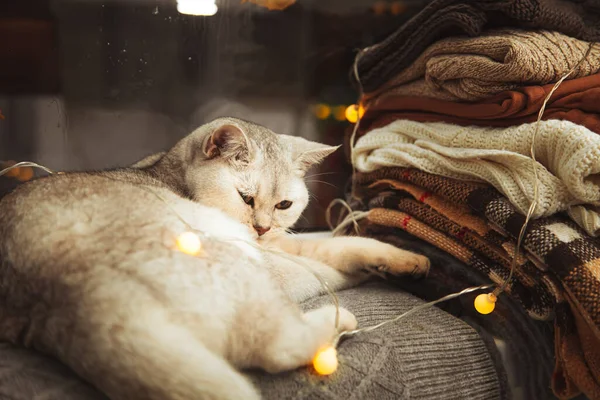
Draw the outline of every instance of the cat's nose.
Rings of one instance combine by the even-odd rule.
[[[270,227],[253,226],[255,227],[254,228],[260,237],[266,233],[270,230]]]

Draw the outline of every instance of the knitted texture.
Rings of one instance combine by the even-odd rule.
[[[504,341],[506,359],[510,360],[507,369],[510,388],[521,395],[513,397],[530,400],[548,400],[555,399],[549,384],[554,366],[553,328],[552,323],[533,320],[524,311],[521,305],[517,303],[509,296],[505,296],[497,303],[494,312],[488,315],[481,315],[473,307],[474,298],[480,293],[474,292],[437,305],[445,311],[462,319],[478,330],[483,338],[486,332],[492,332],[495,339]],[[489,283],[489,278],[433,246],[399,229],[369,223],[363,219],[360,223],[361,234],[406,249],[427,255],[432,263],[427,279],[418,281],[399,279],[395,282],[405,290],[427,301],[433,301],[451,293],[459,292],[466,287],[477,286]]]
[[[450,236],[452,229],[459,225],[449,223],[446,219],[430,209],[413,205],[414,214],[382,208],[373,208],[368,217],[368,221],[373,224],[399,228],[445,251],[476,270],[488,276],[494,283],[501,284],[507,279],[510,269],[487,257],[487,247],[479,243],[472,247],[473,237],[464,237]],[[530,266],[527,268],[521,267],[519,273],[507,288],[507,292],[527,310],[528,314],[535,319],[546,320],[553,318],[554,314],[555,298],[546,283],[540,277],[541,273]],[[398,204],[398,208],[408,209],[405,204]],[[443,228],[446,232],[439,231],[436,227]],[[428,224],[434,219],[435,226]]]
[[[253,372],[247,373],[262,392],[264,399],[383,399],[387,398],[402,399],[508,399],[503,367],[494,354],[498,350],[483,341],[478,332],[461,320],[435,307],[420,312],[398,323],[343,341],[339,347],[339,369],[333,376],[319,377],[309,367],[275,375]],[[15,400],[45,399],[50,400],[107,400],[104,396],[86,384],[58,362],[31,350],[21,349],[8,345],[0,345],[0,398]],[[391,318],[423,303],[423,301],[386,284],[368,284],[361,287],[339,292],[341,305],[351,310],[356,316],[360,326],[372,325]],[[324,295],[308,301],[302,307],[308,310],[330,303],[330,296]]]
[[[379,96],[398,95],[421,96],[452,101],[475,101],[491,97],[503,91],[512,90],[524,85],[555,83],[572,68],[585,56],[590,44],[558,33],[545,31],[537,32],[514,30],[489,31],[480,37],[452,37],[439,41],[432,45],[410,65],[378,90],[366,97],[367,104]],[[600,46],[594,46],[586,59],[579,68],[570,75],[570,79],[592,75],[600,71]]]
[[[486,221],[473,213],[465,206],[450,203],[443,198],[418,186],[403,182],[386,179],[382,179],[368,186],[369,190],[379,194],[369,202],[369,207],[381,207],[400,210],[416,217],[430,226],[445,233],[476,251],[483,253],[489,259],[500,264],[505,268],[509,268],[512,262],[514,247],[512,241],[504,235],[489,227]],[[530,264],[530,260],[518,253],[516,262],[521,268],[520,272],[524,272],[523,279],[525,284],[530,286],[531,283],[540,280],[538,273]],[[394,194],[400,192],[404,197],[399,198],[384,191],[386,189],[392,190]],[[540,266],[541,271],[546,269]],[[532,271],[526,273],[527,269]]]
[[[568,215],[580,226],[588,233],[593,236],[600,236],[600,208],[597,206],[592,207],[576,206],[571,206],[567,211]]]
[[[600,390],[600,300],[600,244],[594,239],[585,234],[578,226],[562,216],[558,215],[531,221],[524,238],[523,245],[530,259],[536,259],[560,282],[563,289],[562,294],[570,305],[556,307],[557,317],[555,321],[557,332],[556,345],[557,351],[557,364],[553,382],[555,391],[562,397],[572,396],[581,390],[590,398],[599,398]],[[469,182],[464,182],[430,174],[418,170],[398,168],[385,168],[369,173],[359,173],[355,175],[354,196],[362,200],[369,197],[370,185],[382,179],[390,179],[411,183],[440,196],[450,202],[468,207],[492,226],[501,231],[514,240],[518,235],[525,219],[506,198],[493,188]]]
[[[382,42],[367,49],[358,60],[357,69],[362,87],[365,92],[373,92],[407,67],[424,52],[428,46],[442,38],[464,34],[471,36],[481,35],[484,30],[493,27],[514,27],[542,29],[560,32],[571,37],[587,41],[600,41],[600,15],[596,0],[587,0],[575,2],[567,0],[433,0],[429,5]]]
[[[359,335],[340,344],[339,351],[340,366],[335,375],[323,378],[317,376],[306,368],[289,374],[270,375],[259,374],[256,379],[266,399],[340,399],[344,398],[373,399],[393,398],[398,399],[499,399],[502,391],[497,372],[488,350],[475,330],[463,322],[447,313],[436,308],[430,308],[406,320],[386,326],[372,332]],[[387,286],[374,284],[339,292],[340,304],[354,313],[360,326],[366,327],[385,321],[423,302],[419,299]],[[310,309],[331,302],[329,296],[325,295],[307,302],[304,307]]]
[[[359,135],[375,128],[384,126],[396,120],[404,119],[422,122],[443,122],[466,126],[474,125],[481,126],[505,127],[535,122],[539,111],[544,101],[554,86],[553,84],[526,86],[502,93],[476,103],[453,102],[424,97],[406,96],[393,96],[393,88],[390,93],[384,92],[366,105],[366,112],[361,120]],[[583,126],[600,135],[600,73],[589,76],[564,81],[553,94],[546,106],[542,119],[547,120],[554,119],[570,121]]]
[[[433,174],[464,180],[476,180],[489,183],[505,194],[521,213],[526,213],[534,197],[535,176],[529,152],[535,124],[527,124],[503,129],[495,128],[462,127],[443,123],[423,123],[401,120],[369,132],[358,140],[354,149],[354,165],[359,172],[370,172],[382,167],[416,167]],[[535,143],[536,165],[539,182],[539,196],[534,217],[546,216],[568,209],[571,205],[597,203],[600,198],[600,187],[595,179],[600,169],[600,137],[587,129],[567,121],[540,121]]]
[[[50,357],[32,350],[18,347],[8,343],[0,343],[0,385],[0,398],[4,400],[94,400],[111,400],[98,391],[61,363]]]

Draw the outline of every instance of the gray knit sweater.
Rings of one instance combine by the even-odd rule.
[[[490,353],[496,350],[487,348],[480,336],[469,325],[435,307],[418,313],[399,323],[347,340],[339,346],[340,367],[335,374],[325,378],[317,377],[307,368],[275,376],[259,373],[250,374],[267,399],[354,399],[359,400],[382,399],[502,399],[506,391],[503,373],[498,374],[495,369],[503,367],[494,364]],[[39,399],[52,400],[108,400],[104,396],[78,378],[69,370],[52,359],[34,352],[0,343],[0,399],[23,400]],[[341,303],[355,314],[361,326],[375,324],[407,310],[423,301],[379,282],[339,293]],[[327,295],[306,302],[304,308],[311,309],[330,301]]]
[[[342,343],[339,348],[340,365],[336,373],[328,377],[318,377],[309,368],[275,376],[256,373],[254,379],[267,399],[354,399],[358,400],[381,399],[472,399],[499,399],[504,397],[506,383],[500,378],[488,349],[474,329],[462,321],[434,307],[422,311],[398,322],[367,334],[361,334]],[[361,327],[373,325],[398,315],[424,301],[380,283],[375,283],[338,293],[341,305],[353,311]],[[327,295],[306,302],[305,309],[311,309],[332,301]]]

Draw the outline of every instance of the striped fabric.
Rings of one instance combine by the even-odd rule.
[[[504,196],[492,187],[470,182],[453,180],[414,169],[396,168],[384,168],[368,173],[357,173],[354,178],[353,198],[373,209],[366,223],[400,228],[444,250],[480,271],[488,271],[489,278],[497,284],[506,278],[512,249],[525,219]],[[587,234],[566,216],[558,214],[554,216],[532,220],[524,238],[524,258],[519,258],[519,266],[509,294],[523,305],[530,315],[536,318],[552,317],[551,307],[555,310],[556,348],[557,365],[553,382],[555,392],[560,395],[569,395],[581,388],[589,398],[600,398],[600,242]]]

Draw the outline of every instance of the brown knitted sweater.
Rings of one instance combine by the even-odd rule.
[[[430,4],[408,22],[399,27],[397,31],[362,55],[357,67],[364,92],[372,92],[391,79],[409,65],[431,44],[444,37],[460,35],[478,36],[486,29],[502,27],[513,27],[543,29],[561,32],[569,36],[587,41],[600,41],[600,6],[598,0],[433,0]]]
[[[590,43],[574,39],[557,32],[542,31],[538,32],[515,30],[502,30],[489,32],[477,38],[455,37],[442,40],[432,45],[414,62],[377,91],[367,96],[367,103],[380,96],[399,95],[421,96],[443,100],[456,101],[475,101],[491,97],[503,91],[512,90],[524,85],[547,84],[558,80],[579,62],[589,49]],[[596,45],[579,68],[568,77],[571,79],[588,76],[600,71],[600,45]]]

